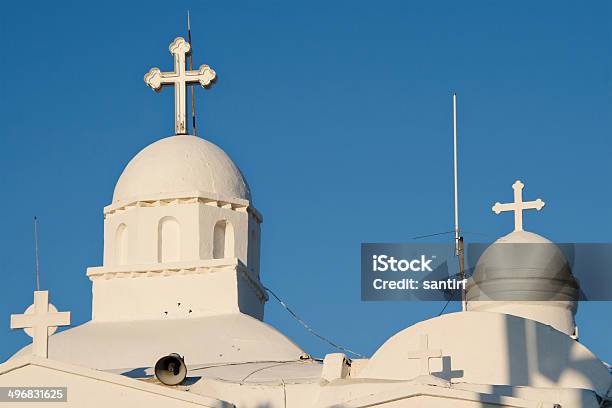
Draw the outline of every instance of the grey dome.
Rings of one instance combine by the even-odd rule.
[[[506,236],[501,238],[487,248],[480,258],[472,276],[468,281],[466,288],[466,301],[492,300],[513,301],[577,301],[579,296],[578,284],[565,257],[559,248],[552,242],[536,234],[524,231],[516,231]]]

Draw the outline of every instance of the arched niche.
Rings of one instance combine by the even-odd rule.
[[[158,262],[162,263],[171,262],[175,262],[180,260],[180,226],[178,221],[173,217],[164,217],[160,219],[158,226]]]
[[[232,224],[226,220],[220,220],[215,224],[213,234],[213,259],[231,258],[234,257],[234,247],[235,243],[234,236],[234,230]]]
[[[117,228],[115,235],[115,264],[120,265],[126,265],[128,261],[128,229],[125,223],[121,223]]]

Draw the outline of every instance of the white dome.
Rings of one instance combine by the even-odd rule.
[[[545,238],[540,235],[527,231],[522,230],[520,231],[514,231],[502,237],[495,241],[495,243],[514,243],[529,244],[533,243],[546,244],[551,244],[552,242]]]
[[[196,191],[204,193],[211,193],[216,197],[228,199],[239,199],[250,200],[250,193],[249,188],[239,169],[221,148],[201,138],[192,136],[172,136],[155,142],[142,150],[128,163],[116,185],[113,196],[113,203],[162,195],[170,195]]]

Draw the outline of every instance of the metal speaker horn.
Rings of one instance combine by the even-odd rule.
[[[156,362],[154,370],[155,374],[159,381],[166,385],[177,385],[181,383],[185,380],[187,373],[187,368],[182,357],[176,353],[172,353],[161,358]]]

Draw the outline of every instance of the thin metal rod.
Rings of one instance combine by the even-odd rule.
[[[457,96],[455,92],[453,95],[453,131],[454,137],[453,141],[454,157],[454,210],[455,232],[455,243],[456,255],[459,256],[459,238],[460,234],[459,227],[459,220],[458,197],[458,176],[457,153]]]
[[[460,233],[459,220],[458,191],[458,170],[457,147],[457,97],[456,93],[453,93],[453,153],[454,175],[454,210],[455,232],[455,245],[456,255],[459,259],[459,276],[461,281],[465,280],[464,251],[464,240]],[[466,294],[463,288],[461,292],[462,301],[462,310],[467,311]]]
[[[191,103],[192,125],[193,135],[196,136],[197,134],[196,120],[195,107],[195,84],[191,84]],[[188,41],[191,47],[189,55],[189,71],[193,70],[193,47],[190,26],[190,13],[188,9],[187,23],[188,29]]]
[[[40,283],[39,262],[38,237],[38,221],[36,215],[34,218],[34,228],[35,248],[35,252],[36,274],[36,290],[40,292]]]

